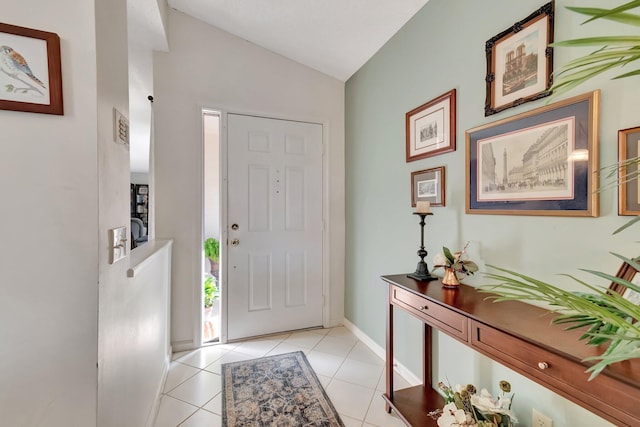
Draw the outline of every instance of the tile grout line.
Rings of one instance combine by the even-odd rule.
[[[172,360],[172,362],[195,369],[198,371],[184,379],[169,390],[163,391],[162,394],[170,397],[197,409],[184,420],[179,423],[178,426],[182,425],[195,415],[199,410],[203,410],[212,415],[219,416],[221,415],[204,408],[223,392],[222,390],[214,395],[201,406],[196,405],[175,397],[168,394],[186,382],[204,371],[221,377],[221,375],[206,369],[224,357],[230,354],[234,354],[246,357],[256,358],[269,356],[276,348],[282,344],[287,344],[300,349],[301,351],[310,353],[314,351],[318,353],[341,358],[340,363],[329,379],[327,385],[327,389],[336,380],[349,384],[369,389],[367,386],[353,382],[336,378],[336,376],[347,360],[376,368],[380,367],[376,364],[356,359],[349,359],[354,352],[360,340],[356,338],[344,356],[339,356],[319,350],[318,347],[325,338],[330,337],[339,341],[347,339],[342,335],[331,335],[329,330],[327,333],[319,334],[320,338],[311,348],[284,342],[294,334],[290,334],[281,337],[277,340],[270,340],[278,343],[260,356],[244,353],[238,348],[242,343],[252,342],[250,340],[243,341],[232,349],[222,349],[224,354],[202,368],[194,366],[176,359]],[[366,417],[379,391],[377,387],[381,376],[385,374],[383,369],[374,386],[370,389],[373,393],[363,417],[363,420],[342,414],[341,415],[359,422],[361,427],[367,424]],[[202,347],[191,352],[202,351]],[[182,358],[189,354],[185,354]]]

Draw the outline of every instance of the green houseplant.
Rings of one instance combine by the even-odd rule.
[[[211,267],[210,270],[211,274],[217,278],[219,274],[219,250],[220,252],[219,242],[216,238],[210,237],[205,240],[204,245],[204,250],[205,256],[209,259]]]
[[[219,297],[219,291],[215,277],[211,275],[207,274],[204,281],[204,305],[205,309],[211,308],[214,304],[214,303]]]
[[[494,280],[494,284],[482,287],[483,291],[492,292],[494,301],[525,300],[546,303],[558,313],[553,322],[564,325],[569,329],[586,328],[580,339],[591,345],[606,345],[601,355],[585,359],[595,362],[588,370],[593,378],[609,365],[618,362],[640,357],[640,306],[624,298],[621,294],[600,286],[596,286],[568,275],[583,287],[586,292],[570,292],[556,286],[510,270],[489,265],[498,272],[485,275]],[[594,77],[612,69],[625,66],[640,59],[640,36],[625,36],[594,37],[557,42],[553,46],[595,46],[599,49],[590,54],[571,61],[554,73],[556,78],[552,90],[556,96],[572,89]],[[566,7],[570,10],[590,17],[585,23],[598,19],[607,19],[626,25],[640,26],[640,15],[632,14],[629,10],[640,7],[640,0],[633,0],[613,9]],[[594,270],[582,270],[632,291],[640,292],[640,287],[630,281]],[[638,172],[621,177],[619,172],[630,165],[640,163],[640,159],[634,158],[623,164],[618,164],[609,168],[609,178],[617,177],[621,180],[637,179]],[[640,265],[637,259],[630,259],[617,254],[613,254],[639,271]],[[628,71],[613,78],[617,79],[640,75],[640,69]],[[614,232],[619,232],[638,221],[639,216]]]
[[[640,35],[620,35],[618,36],[600,36],[568,40],[554,43],[553,46],[568,47],[597,47],[596,51],[571,61],[566,64],[554,73],[554,83],[551,89],[554,97],[570,90],[598,75],[616,68],[622,68],[640,59]],[[566,7],[570,10],[590,17],[585,23],[598,19],[605,19],[626,25],[640,27],[640,15],[633,14],[626,11],[640,7],[640,0],[633,0],[611,9],[580,7]],[[613,77],[617,79],[640,75],[640,69],[634,69]]]

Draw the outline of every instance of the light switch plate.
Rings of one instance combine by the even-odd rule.
[[[118,261],[123,258],[127,255],[128,242],[127,235],[127,230],[126,226],[109,229],[109,263],[112,264]]]
[[[120,112],[114,107],[114,142],[120,143],[128,147],[129,145],[129,122],[127,118]]]

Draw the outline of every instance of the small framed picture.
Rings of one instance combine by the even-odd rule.
[[[409,162],[456,150],[456,89],[452,90],[406,113],[406,161]]]
[[[487,41],[485,47],[487,64],[486,87],[485,117],[509,108],[550,95],[550,88],[552,84],[553,60],[553,48],[548,45],[553,42],[554,23],[554,2],[549,2],[522,20]]]
[[[620,167],[619,171],[618,204],[618,215],[631,215],[635,216],[640,215],[640,186],[638,182],[640,171],[638,160],[640,156],[640,127],[636,127],[618,131],[619,141],[619,163]]]
[[[628,263],[624,262],[618,271],[616,277],[620,278],[640,287],[640,276],[635,268]],[[636,292],[636,291],[620,284],[614,282],[610,285],[609,289],[622,295],[626,299],[640,306],[640,292]]]
[[[149,194],[148,193],[148,187],[146,186],[142,186],[142,185],[138,187],[138,194],[143,195]]]
[[[63,115],[63,104],[60,47],[60,40],[58,34],[0,23],[0,109],[26,112]]]
[[[411,206],[416,207],[418,201],[429,201],[431,206],[445,206],[445,166],[438,167],[414,172],[411,173]]]

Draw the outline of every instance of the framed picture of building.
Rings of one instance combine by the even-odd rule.
[[[466,212],[472,214],[541,215],[552,216],[590,216],[595,217],[599,215],[598,189],[599,139],[599,91],[594,91],[466,131]]]
[[[619,157],[618,161],[619,169],[618,204],[618,215],[640,215],[640,186],[637,179],[640,178],[640,166],[637,161],[640,156],[640,127],[636,127],[618,131],[619,141]]]
[[[628,282],[636,288],[633,289],[628,286],[616,282],[612,282],[608,289],[618,293],[628,300],[635,304],[640,305],[640,276],[635,268],[627,262],[623,262],[616,275],[616,277]],[[636,263],[640,260],[638,258],[631,260]]]
[[[406,162],[409,162],[456,150],[456,88],[449,91],[406,113],[405,117],[406,137]]]
[[[547,96],[552,83],[553,61],[553,48],[548,45],[553,42],[554,22],[554,2],[549,2],[522,20],[488,40],[485,46],[487,63],[486,86],[485,117],[506,109]]]
[[[411,206],[416,207],[418,201],[429,201],[431,206],[445,206],[445,166],[438,167],[417,171],[411,173]]]

